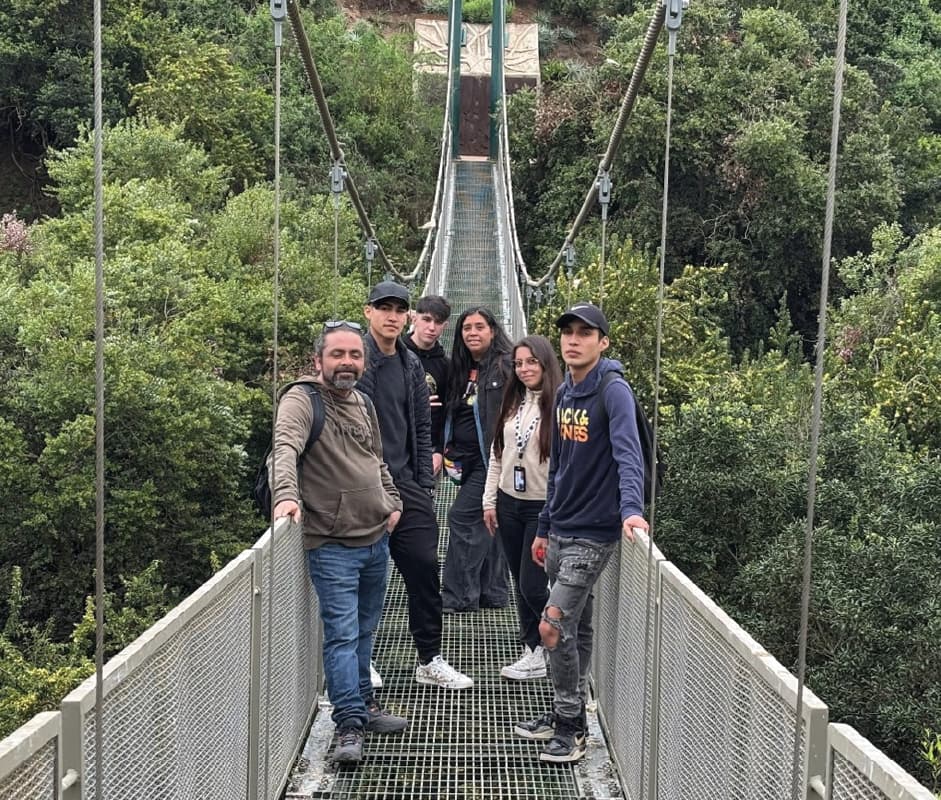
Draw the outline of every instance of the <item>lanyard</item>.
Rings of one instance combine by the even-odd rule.
[[[515,432],[516,446],[519,460],[523,459],[525,449],[540,419],[540,415],[537,413],[528,426],[525,432],[521,432],[521,426],[524,407],[525,403],[521,403],[517,410],[515,421]]]

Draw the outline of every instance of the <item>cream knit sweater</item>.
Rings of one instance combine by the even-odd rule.
[[[521,408],[510,414],[504,422],[503,431],[505,447],[501,458],[496,458],[492,447],[482,504],[483,509],[496,508],[497,489],[517,499],[544,501],[546,497],[546,487],[549,464],[548,459],[540,463],[539,450],[539,433],[541,424],[551,424],[551,420],[539,420],[526,444],[521,459],[517,449],[516,422],[518,412],[520,416],[520,431],[524,435],[532,422],[539,414],[539,392],[527,389]],[[526,490],[523,494],[514,489],[514,466],[523,466],[526,478]]]

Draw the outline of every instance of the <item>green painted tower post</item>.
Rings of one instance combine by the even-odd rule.
[[[503,63],[505,40],[505,0],[493,0],[492,22],[491,29],[491,69],[490,96],[489,155],[491,159],[496,160],[498,156],[499,142],[498,133],[499,129],[498,116],[504,98]]]
[[[451,87],[451,104],[450,108],[451,122],[451,154],[454,159],[460,155],[460,118],[461,114],[460,93],[462,30],[462,0],[451,0],[451,5],[449,23],[449,63]]]

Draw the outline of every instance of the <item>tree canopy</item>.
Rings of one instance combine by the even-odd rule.
[[[269,437],[271,384],[305,371],[314,334],[327,317],[360,318],[366,285],[362,235],[345,200],[334,206],[327,179],[332,160],[299,58],[291,50],[282,69],[279,374],[272,372],[274,58],[268,9],[242,3],[134,0],[107,7],[104,21],[107,514],[108,642],[116,651],[265,527],[249,503],[249,481]],[[655,529],[662,550],[790,668],[794,663],[816,328],[833,81],[836,1],[699,0],[686,12],[676,55],[661,372],[654,385],[667,62],[658,46],[612,171],[614,186],[602,265],[601,223],[592,217],[578,241],[578,263],[532,304],[529,327],[555,339],[554,316],[574,298],[604,299],[615,355],[648,412],[655,406],[669,470]],[[843,108],[823,428],[819,461],[809,681],[839,721],[848,721],[927,783],[936,773],[918,751],[941,729],[940,566],[941,426],[941,14],[930,1],[869,0],[853,5]],[[0,538],[0,597],[7,610],[0,641],[0,723],[7,731],[57,700],[91,669],[94,512],[94,273],[91,112],[91,20],[75,1],[24,1],[0,7],[0,117],[16,171],[37,160],[37,186],[0,178]],[[317,0],[302,11],[343,149],[386,250],[399,265],[416,257],[432,200],[443,109],[420,91],[407,38],[388,36],[364,19],[352,23],[330,0]],[[649,19],[651,4],[625,0],[552,0],[548,23],[595,26],[603,48],[598,59],[545,62],[540,90],[517,92],[508,103],[516,217],[528,262],[537,274],[554,257],[597,169]]]

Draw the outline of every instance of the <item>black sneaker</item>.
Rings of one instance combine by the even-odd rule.
[[[332,755],[332,761],[340,763],[356,763],[362,761],[363,755],[364,732],[362,728],[350,726],[340,728],[337,734],[337,742]]]
[[[372,732],[381,733],[396,733],[401,732],[408,726],[408,721],[406,718],[394,715],[382,708],[378,701],[374,700],[367,705],[367,712],[368,718],[365,729]]]
[[[521,737],[532,740],[547,740],[552,738],[555,731],[555,714],[550,711],[534,719],[519,722],[514,725],[514,732]]]
[[[586,753],[586,734],[579,719],[572,719],[558,718],[554,734],[539,756],[540,760],[555,763],[565,763],[579,761]]]

